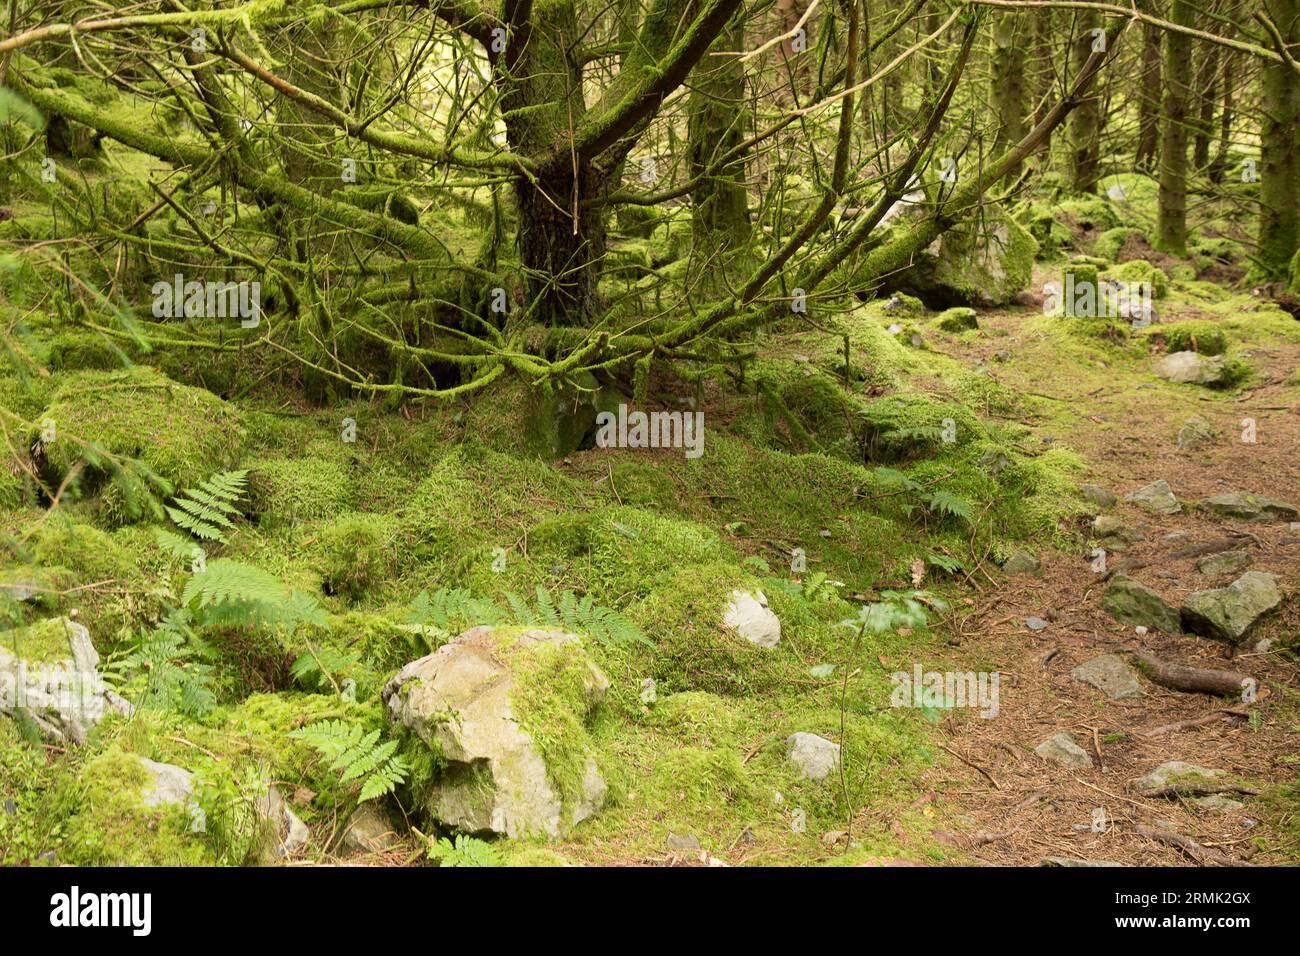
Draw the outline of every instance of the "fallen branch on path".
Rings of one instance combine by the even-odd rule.
[[[1258,687],[1256,680],[1242,672],[1199,668],[1168,662],[1143,649],[1137,649],[1133,653],[1143,671],[1153,682],[1164,687],[1185,692],[1203,693],[1218,696],[1239,696],[1244,689]]]

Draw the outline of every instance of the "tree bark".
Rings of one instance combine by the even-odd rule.
[[[1162,65],[1161,61],[1163,32],[1152,24],[1144,24],[1140,71],[1138,75],[1139,131],[1135,160],[1136,168],[1149,170],[1155,167],[1159,137],[1159,114]]]
[[[996,18],[992,28],[991,74],[991,90],[994,112],[998,126],[992,155],[1000,155],[1021,139],[1027,131],[1026,112],[1026,75],[1029,23],[1024,13],[1009,13]],[[1018,173],[1018,167],[1009,172],[1008,179],[1014,179]]]
[[[1285,278],[1300,241],[1300,205],[1296,202],[1300,187],[1300,76],[1285,64],[1266,60],[1262,68],[1261,112],[1260,217],[1256,271],[1266,282]],[[1293,56],[1300,56],[1300,3],[1295,0],[1264,0],[1265,11],[1277,27]]]
[[[1185,34],[1171,32],[1166,38],[1164,114],[1160,148],[1158,213],[1155,246],[1161,251],[1180,256],[1186,256],[1186,194],[1188,126],[1191,91],[1191,39]],[[1173,24],[1190,27],[1193,23],[1193,6],[1186,0],[1172,0],[1169,17]]]
[[[1091,193],[1095,191],[1099,175],[1099,144],[1101,124],[1101,93],[1099,89],[1090,92],[1075,110],[1071,118],[1071,152],[1072,188],[1078,193]],[[1076,69],[1094,52],[1094,44],[1099,42],[1095,31],[1101,28],[1100,11],[1085,9],[1079,13],[1077,34],[1073,44],[1073,62]],[[1100,42],[1106,41],[1103,34]]]

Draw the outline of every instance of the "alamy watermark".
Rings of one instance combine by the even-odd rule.
[[[704,413],[699,411],[629,411],[627,404],[619,404],[617,412],[602,411],[597,414],[595,445],[600,448],[684,448],[686,459],[700,458],[704,449]]]
[[[999,711],[1000,672],[953,672],[923,671],[922,664],[916,663],[912,672],[898,671],[890,676],[894,687],[890,700],[891,707],[910,707],[940,709],[959,707],[979,708],[979,716],[984,719],[995,718]]]
[[[184,275],[177,273],[172,282],[158,281],[152,288],[152,313],[155,318],[239,318],[241,327],[254,328],[260,324],[261,282],[185,281]]]

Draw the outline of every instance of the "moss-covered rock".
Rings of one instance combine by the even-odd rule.
[[[341,517],[321,531],[320,548],[323,587],[327,593],[338,595],[355,602],[374,597],[384,584],[392,569],[397,520],[389,516],[368,514],[352,514]]]
[[[941,330],[952,333],[958,333],[979,328],[977,315],[974,309],[967,307],[953,307],[942,312],[936,318],[935,323]]]
[[[1189,352],[1213,356],[1226,354],[1228,345],[1227,338],[1223,330],[1212,322],[1200,320],[1189,320],[1150,327],[1148,336],[1163,343],[1165,350],[1170,353]]]
[[[267,524],[290,523],[329,518],[351,509],[355,494],[355,482],[348,466],[335,461],[318,457],[298,458],[260,458],[249,463],[249,513]]]
[[[1000,207],[986,205],[975,220],[961,225],[946,233],[927,249],[919,254],[915,265],[900,277],[900,285],[931,305],[971,305],[990,307],[1005,305],[1026,288],[1032,277],[1033,265],[1038,252],[1038,244],[1032,235]]]
[[[30,436],[54,477],[60,481],[83,459],[85,442],[116,456],[138,460],[177,489],[193,485],[236,461],[245,436],[239,410],[206,391],[178,384],[154,370],[138,366],[127,370],[78,372],[62,376],[40,420],[53,423],[54,441],[43,441],[39,431]],[[132,516],[129,500],[111,511],[119,519]],[[92,487],[103,485],[104,474],[95,474]]]

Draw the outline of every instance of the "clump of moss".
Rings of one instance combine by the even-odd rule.
[[[741,727],[742,719],[731,707],[726,700],[714,694],[698,691],[692,691],[666,695],[657,699],[646,722],[658,730],[668,733],[688,745],[706,747],[722,746],[733,742]]]
[[[611,467],[614,488],[619,497],[628,504],[669,510],[676,497],[676,488],[670,476],[661,468],[638,462],[621,462]]]
[[[1077,228],[1088,230],[1110,230],[1120,225],[1118,217],[1112,206],[1098,196],[1088,195],[1080,195],[1063,198],[1056,203],[1057,216]]]
[[[341,596],[353,602],[372,596],[381,589],[391,569],[392,542],[396,521],[386,516],[354,513],[328,525],[321,534],[322,583],[327,593]]]
[[[192,832],[193,821],[191,808],[180,802],[146,807],[143,797],[153,778],[137,756],[114,747],[89,762],[78,779],[80,787],[80,808],[67,822],[60,855],[64,862],[85,866],[203,866],[215,863],[201,834]]]
[[[1162,341],[1167,352],[1192,351],[1206,355],[1221,355],[1226,353],[1228,345],[1226,336],[1222,330],[1212,322],[1199,320],[1189,320],[1181,322],[1152,326],[1147,334]]]
[[[98,581],[120,579],[130,576],[138,563],[112,536],[91,525],[57,512],[39,526],[30,539],[31,549],[35,559],[45,566],[75,569],[85,581]]]
[[[267,524],[290,523],[328,518],[350,509],[354,495],[354,484],[347,466],[334,461],[313,457],[299,459],[281,458],[258,459],[249,464],[249,513]]]
[[[0,634],[0,645],[19,659],[50,663],[72,659],[70,639],[72,632],[69,619],[55,616],[24,627],[11,629]]]
[[[62,376],[41,419],[52,421],[57,434],[54,441],[40,444],[46,463],[60,480],[82,459],[82,441],[116,455],[137,460],[177,488],[196,484],[216,471],[235,463],[245,435],[239,411],[209,392],[179,384],[150,368],[137,366],[127,370],[76,372]]]
[[[1096,256],[1113,263],[1118,259],[1122,249],[1131,238],[1145,238],[1145,234],[1139,229],[1121,226],[1105,230],[1096,239],[1093,244],[1093,251]]]
[[[936,325],[943,331],[954,333],[977,329],[979,326],[975,310],[968,307],[956,307],[945,310],[936,317]]]
[[[1146,260],[1136,259],[1119,264],[1106,270],[1107,277],[1127,284],[1149,284],[1152,298],[1162,298],[1167,295],[1169,282],[1165,272]]]

